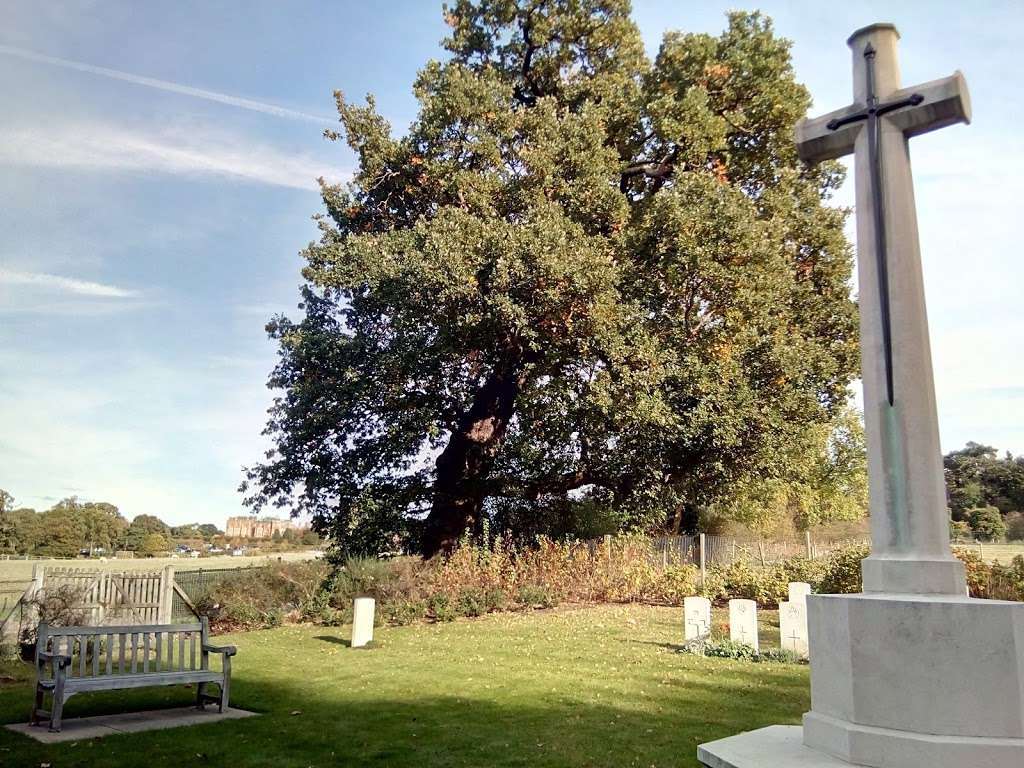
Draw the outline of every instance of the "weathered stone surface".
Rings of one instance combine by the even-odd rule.
[[[684,637],[687,642],[709,634],[711,629],[711,603],[709,599],[702,597],[685,597],[684,602]]]
[[[804,716],[805,744],[860,765],[942,768],[972,765],[1006,768],[1024,765],[1024,603],[931,595],[863,595],[813,595],[808,598],[811,645],[811,681],[812,711]],[[894,762],[893,754],[907,754],[906,762]]]
[[[755,651],[759,651],[759,642],[757,620],[757,606],[755,601],[744,599],[734,599],[729,601],[729,615],[730,639],[736,642],[740,642],[753,647]]]
[[[799,602],[806,606],[806,598],[812,591],[811,584],[804,582],[790,582],[788,585],[788,598],[789,602]]]
[[[783,649],[791,651],[802,657],[808,657],[808,630],[806,601],[797,600],[788,602],[784,601],[779,604],[780,634],[780,644]]]
[[[836,758],[806,747],[802,742],[803,729],[799,726],[787,726],[775,725],[703,744],[698,747],[698,759],[709,768],[849,768],[849,764]]]
[[[68,719],[63,722],[62,731],[50,732],[46,726],[32,726],[26,723],[10,724],[3,726],[8,730],[28,736],[42,743],[55,743],[96,738],[110,735],[172,728],[256,716],[255,712],[232,708],[228,708],[222,713],[212,709],[199,710],[192,706],[167,709]]]
[[[353,601],[353,624],[351,642],[351,647],[356,648],[365,646],[373,640],[375,605],[375,599],[367,597],[358,597]]]

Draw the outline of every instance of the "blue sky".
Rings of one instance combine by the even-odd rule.
[[[346,148],[322,140],[320,131],[334,120],[332,91],[339,88],[355,99],[371,91],[398,131],[416,114],[410,86],[418,68],[441,53],[438,43],[445,33],[438,2],[212,2],[188,0],[172,3],[6,0],[0,32],[0,484],[21,503],[43,509],[67,494],[113,502],[128,516],[151,512],[172,523],[222,520],[242,511],[236,491],[242,465],[256,462],[265,446],[259,435],[271,396],[263,385],[276,355],[262,328],[271,313],[294,310],[300,284],[298,251],[316,234],[309,217],[320,209],[314,178],[344,179],[354,162]],[[971,90],[975,122],[916,138],[912,148],[943,448],[948,451],[972,439],[1024,454],[1024,320],[1019,309],[1023,275],[1017,235],[1024,163],[1015,116],[1024,101],[1018,63],[1024,5],[1014,2],[972,2],[824,3],[820,1],[754,4],[775,19],[778,31],[793,40],[796,71],[814,95],[816,114],[850,102],[850,57],[844,41],[853,29],[875,21],[894,21],[899,26],[905,85],[964,70]],[[718,32],[734,3],[635,0],[635,15],[652,55],[665,29]],[[841,197],[852,203],[852,182]]]

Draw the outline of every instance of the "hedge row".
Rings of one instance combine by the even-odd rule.
[[[680,606],[685,596],[702,595],[719,604],[734,598],[754,599],[762,608],[773,608],[786,597],[790,581],[805,581],[818,593],[853,593],[861,590],[860,562],[868,553],[868,547],[858,546],[835,551],[825,559],[812,560],[797,557],[759,568],[745,561],[708,569],[702,585],[699,569],[689,564],[651,562],[649,542],[637,537],[620,537],[609,548],[541,540],[535,547],[514,549],[499,541],[487,548],[465,544],[447,558],[425,561],[410,556],[391,560],[351,560],[337,566],[322,562],[280,564],[250,571],[221,583],[197,601],[221,629],[250,629],[300,621],[332,625],[350,623],[352,598],[363,595],[375,597],[380,623],[404,624],[419,620],[448,621],[460,616],[549,607],[562,603],[637,602]],[[966,563],[971,595],[1024,601],[1024,557],[1018,557],[1008,566],[984,564],[973,552],[958,550],[957,555]]]

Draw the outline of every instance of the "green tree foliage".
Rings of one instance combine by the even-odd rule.
[[[852,258],[843,234],[844,212],[824,205],[843,177],[835,163],[807,169],[797,159],[792,133],[811,100],[791,68],[789,46],[759,14],[733,13],[722,35],[669,33],[650,62],[625,0],[460,0],[447,10],[446,61],[426,63],[413,87],[421,108],[407,135],[397,139],[371,99],[362,107],[337,94],[341,132],[359,160],[352,182],[345,187],[323,184],[319,240],[304,251],[303,320],[275,317],[267,327],[281,354],[268,384],[279,391],[266,430],[276,446],[243,483],[250,506],[278,505],[310,514],[317,529],[348,551],[375,551],[394,538],[417,539],[425,555],[453,546],[467,528],[480,534],[486,524],[523,536],[565,530],[575,518],[609,520],[617,529],[662,527],[720,500],[753,477],[786,478],[794,444],[822,450],[814,430],[834,423],[857,367],[855,306],[848,293]]]
[[[137,549],[138,554],[150,557],[166,553],[170,548],[170,542],[168,535],[154,531],[146,533],[142,536]]]
[[[156,516],[143,514],[136,516],[128,527],[126,535],[126,548],[135,551],[142,551],[145,545],[147,536],[151,534],[158,534],[164,541],[169,540],[171,529]]]
[[[950,452],[944,458],[945,478],[951,515],[954,522],[968,522],[976,535],[986,537],[997,534],[995,529],[1002,529],[996,536],[1008,535],[1017,536],[1017,527],[1011,533],[1006,530],[1011,513],[1024,512],[1024,457],[1015,457],[1008,453],[1000,457],[996,448],[969,441],[963,449]],[[1004,518],[997,524],[988,511],[981,516],[983,534],[974,525],[972,515],[977,516],[980,510],[993,508]]]
[[[987,506],[971,510],[966,514],[972,531],[977,538],[989,541],[1000,540],[1004,538],[1007,532],[1007,526],[998,508],[991,506]]]
[[[725,519],[742,522],[752,529],[767,534],[783,529],[806,530],[816,525],[864,517],[868,510],[868,486],[865,437],[861,415],[850,407],[840,412],[832,424],[812,424],[788,447],[778,466],[778,474],[746,478],[738,482],[715,504],[705,512],[703,528],[713,527],[714,522]]]
[[[1005,521],[1007,527],[1006,536],[1008,540],[1015,541],[1020,541],[1024,540],[1024,513],[1020,512],[1013,512],[1006,516]]]

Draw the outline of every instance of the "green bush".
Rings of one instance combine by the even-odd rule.
[[[401,600],[396,602],[386,603],[378,614],[382,616],[386,623],[396,625],[404,625],[413,623],[426,617],[427,613],[427,604],[420,600]]]
[[[715,640],[713,639],[706,640],[703,644],[703,655],[717,657],[733,659],[755,660],[758,654],[752,646],[725,638]]]
[[[430,596],[427,601],[427,612],[437,621],[444,622],[453,621],[458,615],[450,597],[446,594],[442,593],[438,593]]]
[[[556,602],[550,592],[544,588],[536,585],[524,585],[518,589],[517,598],[517,602],[521,605],[528,608],[549,608],[554,606]]]
[[[848,594],[862,592],[861,561],[870,554],[870,547],[866,545],[857,545],[834,551],[826,559],[818,591],[823,594]]]
[[[475,588],[470,588],[461,591],[458,595],[455,602],[455,610],[458,615],[470,617],[477,617],[485,614],[488,610],[486,600],[486,595],[482,590]]]

